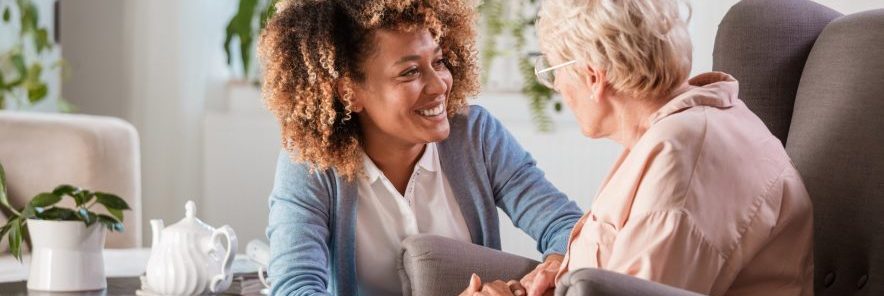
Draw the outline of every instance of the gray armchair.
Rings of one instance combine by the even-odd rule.
[[[880,213],[884,206],[884,33],[884,10],[875,10],[846,16],[808,0],[744,0],[732,7],[720,24],[714,50],[713,69],[733,74],[740,82],[740,96],[783,143],[804,180],[814,205],[815,257],[814,291],[816,295],[884,295],[884,220]],[[408,295],[455,295],[466,286],[471,272],[476,272],[488,280],[517,278],[531,270],[526,265],[534,262],[497,251],[432,236],[420,236],[404,240],[402,279],[407,282],[404,293]],[[696,295],[691,292],[624,275],[597,269],[579,269],[561,278],[555,295]]]

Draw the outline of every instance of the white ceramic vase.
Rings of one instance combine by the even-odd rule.
[[[27,283],[27,289],[45,291],[77,291],[100,290],[107,287],[103,259],[103,250],[106,234],[106,229],[101,223],[95,223],[87,228],[82,221],[50,221],[29,219],[27,223],[32,242],[33,249],[31,253],[30,271]]]

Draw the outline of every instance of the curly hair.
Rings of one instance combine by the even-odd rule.
[[[294,161],[308,163],[313,170],[324,170],[332,168],[349,180],[362,171],[360,154],[361,130],[357,114],[351,111],[352,86],[365,78],[359,66],[372,50],[372,32],[379,29],[402,30],[428,29],[440,46],[454,82],[448,96],[447,113],[450,117],[466,109],[468,97],[475,96],[479,88],[475,44],[475,10],[463,1],[437,0],[292,0],[279,2],[276,13],[269,21],[259,40],[259,55],[264,67],[263,91],[265,104],[281,124],[281,144]],[[338,93],[337,82],[342,82],[344,90]]]

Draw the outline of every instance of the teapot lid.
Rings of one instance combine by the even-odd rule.
[[[214,229],[199,219],[195,217],[196,212],[196,208],[195,204],[192,200],[188,200],[185,204],[185,217],[178,222],[164,229],[163,232],[184,232],[203,233],[210,235]]]

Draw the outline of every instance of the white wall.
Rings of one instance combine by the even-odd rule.
[[[159,0],[143,1],[81,0],[62,2],[62,37],[65,48],[65,57],[72,66],[72,78],[66,82],[65,96],[78,107],[78,112],[121,117],[133,123],[140,134],[142,157],[142,191],[144,226],[150,218],[164,219],[167,225],[176,222],[183,217],[185,200],[193,199],[202,210],[202,121],[208,96],[219,97],[224,91],[223,86],[228,76],[220,45],[223,38],[223,24],[235,7],[237,0]],[[142,235],[146,244],[150,244],[150,231],[145,231]]]

